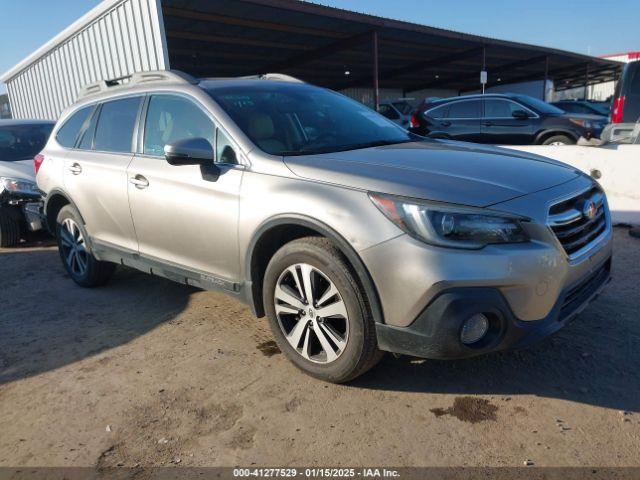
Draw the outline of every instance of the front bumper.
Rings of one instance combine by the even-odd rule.
[[[376,324],[376,330],[379,349],[387,351],[432,359],[451,359],[464,358],[501,350],[524,347],[540,340],[556,332],[568,323],[590,303],[602,290],[610,280],[611,264],[610,256],[589,275],[563,291],[548,315],[541,320],[527,321],[520,320],[514,313],[499,289],[488,287],[461,287],[443,291],[430,303],[411,325],[402,327],[385,324]],[[484,313],[490,320],[490,328],[486,336],[474,345],[464,345],[460,340],[460,334],[464,322],[478,311]]]
[[[23,204],[22,208],[26,224],[29,231],[34,232],[44,229],[45,221],[43,213],[43,202],[29,202]]]
[[[0,198],[0,206],[7,208],[11,215],[21,226],[22,231],[35,232],[44,229],[43,202],[37,197],[32,197],[12,195],[3,194]]]

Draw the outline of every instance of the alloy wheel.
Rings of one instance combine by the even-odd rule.
[[[280,329],[291,346],[304,358],[315,363],[330,363],[336,360],[344,351],[348,341],[349,331],[349,319],[345,303],[337,288],[328,276],[315,267],[308,264],[300,263],[288,267],[279,277],[275,287],[274,298],[275,311]]]
[[[65,261],[69,269],[73,274],[81,277],[86,273],[88,265],[88,255],[85,240],[79,227],[74,220],[68,218],[61,224],[60,235],[60,247]]]

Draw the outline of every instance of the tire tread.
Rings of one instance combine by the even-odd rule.
[[[0,207],[0,247],[5,248],[16,246],[20,241],[20,225],[17,219],[16,219],[13,211],[6,207]]]

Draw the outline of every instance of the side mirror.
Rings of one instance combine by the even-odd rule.
[[[520,109],[516,110],[515,109],[512,113],[512,116],[517,119],[525,119],[529,118],[529,114],[525,111]]]
[[[234,150],[231,146],[227,145],[228,146],[225,146],[218,160],[220,163],[231,164],[237,164],[237,158],[236,154]]]
[[[186,165],[213,165],[214,159],[214,152],[213,147],[209,141],[204,138],[188,138],[175,141],[170,144],[165,145],[164,150],[166,160],[169,164],[177,166]]]

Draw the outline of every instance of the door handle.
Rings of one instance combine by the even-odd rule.
[[[144,176],[140,175],[137,175],[133,177],[128,181],[133,185],[137,187],[135,188],[142,189],[146,188],[149,186],[149,182]]]
[[[68,169],[71,173],[75,175],[79,175],[82,171],[82,167],[77,163],[73,163],[72,165],[68,167]]]
[[[484,123],[483,121],[483,126],[492,126],[494,125],[493,122],[489,121],[485,121]]]
[[[447,121],[443,121],[439,123],[441,124],[439,125],[447,127],[451,125],[451,122]]]

